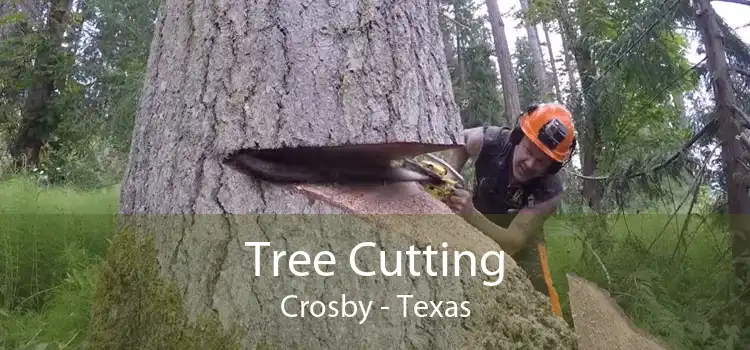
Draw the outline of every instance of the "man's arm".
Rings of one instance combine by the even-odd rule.
[[[512,256],[522,249],[526,241],[525,232],[530,231],[523,229],[525,224],[515,219],[507,229],[497,225],[488,219],[487,217],[472,206],[470,213],[462,213],[461,216],[469,223],[484,234],[489,237],[499,245],[503,251]]]
[[[558,182],[545,184],[552,187],[546,187],[537,192],[537,195],[541,197],[544,201],[533,206],[521,209],[514,219],[506,229],[495,224],[472,206],[468,213],[462,213],[461,216],[473,226],[495,241],[508,254],[513,255],[519,251],[527,244],[528,240],[539,232],[547,218],[555,213],[562,200],[562,188]]]
[[[476,159],[481,151],[484,137],[484,131],[482,127],[474,127],[476,128],[465,129],[462,133],[464,140],[464,146],[453,150],[449,151],[448,155],[445,160],[449,164],[457,171],[460,173],[468,160],[471,159]]]
[[[518,235],[518,241],[524,246],[530,238],[540,232],[547,219],[556,212],[559,206],[562,201],[564,188],[558,177],[553,176],[536,190],[534,194],[541,201],[531,207],[527,207],[520,210],[509,226],[510,233]]]

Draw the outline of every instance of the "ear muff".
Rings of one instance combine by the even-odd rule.
[[[524,134],[520,127],[516,126],[511,132],[509,138],[510,142],[514,145],[518,145],[520,143],[524,136]]]
[[[575,136],[574,136],[569,150],[569,154],[565,162],[555,162],[551,165],[550,166],[547,171],[548,174],[555,174],[561,170],[563,166],[569,162],[576,148],[577,141]]]
[[[539,104],[535,104],[528,107],[517,119],[514,127],[511,132],[510,137],[510,142],[514,145],[518,145],[524,137],[524,134],[520,126],[520,119],[531,114],[539,108]]]

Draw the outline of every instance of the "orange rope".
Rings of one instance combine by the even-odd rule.
[[[544,243],[538,243],[537,246],[539,256],[544,279],[547,287],[549,296],[553,311],[558,317],[562,317],[561,308],[558,295],[554,287],[547,261],[547,256],[546,247]]]

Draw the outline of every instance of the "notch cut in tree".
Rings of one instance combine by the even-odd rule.
[[[410,247],[440,246],[443,241],[453,250],[472,251],[478,256],[499,247],[411,181],[382,186],[340,186],[286,185],[268,182],[235,171],[222,161],[227,155],[258,150],[290,155],[289,149],[354,149],[363,156],[394,158],[460,146],[460,118],[454,102],[439,29],[437,3],[420,1],[318,2],[280,1],[253,4],[236,0],[209,3],[187,0],[167,0],[160,11],[149,58],[147,77],[133,136],[130,162],[121,191],[122,229],[153,240],[159,275],[176,295],[184,313],[169,317],[194,321],[213,314],[226,327],[240,327],[242,347],[267,344],[277,348],[394,348],[409,347],[468,348],[492,345],[506,347],[521,341],[537,347],[573,348],[575,339],[564,321],[554,316],[547,298],[535,292],[526,276],[509,257],[505,259],[503,283],[489,288],[470,272],[469,259],[447,268],[460,271],[460,277],[360,276],[347,269],[349,251],[360,242],[376,242],[361,254],[360,268],[378,269],[378,249],[390,254]],[[141,285],[162,285],[138,280],[141,274],[117,267],[129,261],[109,261],[97,302],[95,344],[100,349],[124,340],[133,348],[158,348],[171,343],[162,335],[182,332],[132,307],[159,303],[132,302],[136,297],[155,300]],[[348,318],[292,318],[283,316],[280,304],[286,295],[297,295],[300,300],[339,301],[342,293],[355,300],[375,302],[377,309],[364,324]],[[270,269],[273,250],[316,252],[326,250],[336,253],[335,276],[293,276],[283,267],[278,277]],[[471,302],[471,318],[403,317],[397,295],[412,294],[415,300],[454,300]],[[271,242],[260,258],[264,263],[260,277],[254,275],[254,250],[243,242]],[[425,271],[425,264],[417,262],[417,271]],[[298,303],[287,309],[300,312]]]

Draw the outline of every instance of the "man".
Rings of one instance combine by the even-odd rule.
[[[562,197],[563,185],[557,174],[575,148],[576,142],[571,113],[561,104],[541,104],[530,107],[519,119],[519,125],[513,129],[490,126],[464,130],[465,146],[453,154],[448,162],[460,172],[469,158],[475,161],[476,188],[472,197],[468,191],[461,189],[457,190],[447,204],[469,222],[497,242],[504,251],[512,256],[527,273],[535,289],[550,297],[554,313],[561,317],[559,301],[550,277],[546,260],[546,251],[542,228],[544,221],[556,211]]]

